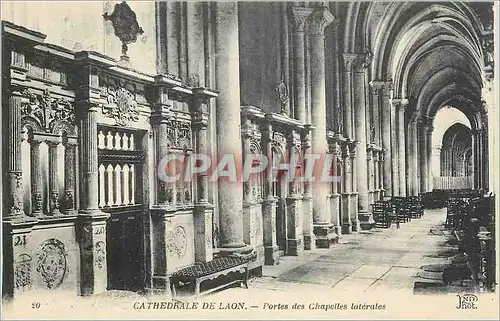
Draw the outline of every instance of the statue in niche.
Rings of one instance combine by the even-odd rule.
[[[137,41],[138,35],[142,35],[144,33],[143,29],[139,25],[136,16],[135,12],[130,8],[126,1],[122,1],[122,2],[115,5],[114,10],[111,15],[107,13],[103,14],[105,21],[111,21],[114,29],[115,35],[119,38],[122,43],[122,52],[121,61],[129,64],[129,57],[127,56],[128,44],[134,43]]]

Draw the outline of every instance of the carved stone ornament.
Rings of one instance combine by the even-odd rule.
[[[106,246],[104,242],[102,241],[97,241],[95,245],[95,262],[98,268],[101,269],[104,267],[106,260]]]
[[[57,99],[53,98],[48,90],[44,91],[44,93],[40,95],[35,94],[29,90],[25,89],[22,94],[28,99],[22,103],[21,107],[22,123],[31,127],[33,131],[44,132],[48,132],[58,134],[63,130],[70,134],[75,134],[75,113],[72,104],[68,101],[62,98]]]
[[[168,233],[167,240],[167,248],[170,254],[178,258],[182,258],[185,254],[187,249],[187,234],[183,226],[178,226],[172,231]]]
[[[169,120],[167,124],[167,133],[168,139],[170,143],[170,146],[178,148],[187,149],[192,149],[192,130],[190,122],[185,122],[174,120]]]
[[[282,79],[276,88],[277,93],[278,95],[278,99],[280,100],[282,108],[282,112],[284,110],[283,107],[284,106],[288,103],[289,99],[288,87],[287,86],[284,80]]]
[[[107,13],[103,14],[103,18],[107,21],[111,21],[114,29],[115,34],[119,39],[122,43],[122,58],[127,57],[128,44],[134,43],[137,41],[138,35],[142,35],[144,33],[143,29],[139,26],[135,12],[130,8],[126,1],[122,1],[122,2],[115,5],[114,10],[111,14]]]
[[[116,90],[111,88],[107,88],[107,104],[103,106],[103,114],[115,120],[117,125],[121,126],[125,126],[132,122],[137,122],[139,119],[139,113],[137,109],[137,102],[135,101],[133,93],[124,88],[120,88]]]
[[[32,259],[30,255],[25,253],[19,255],[18,259],[15,263],[14,271],[15,277],[15,288],[23,290],[30,288],[32,284],[32,279],[31,272],[32,268],[31,263],[32,265]]]
[[[42,243],[37,253],[36,266],[36,270],[41,278],[47,289],[54,289],[61,285],[67,272],[67,255],[64,244],[59,239],[51,238]]]

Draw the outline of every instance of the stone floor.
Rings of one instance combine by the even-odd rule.
[[[430,236],[430,229],[443,223],[446,215],[445,210],[426,211],[423,217],[404,224],[398,229],[395,225],[387,229],[378,228],[354,234],[342,236],[339,243],[331,248],[308,251],[297,257],[283,256],[278,266],[264,266],[263,277],[251,279],[248,288],[231,288],[201,297],[197,309],[173,309],[163,310],[137,309],[137,304],[170,300],[157,295],[146,297],[131,293],[114,291],[87,298],[45,297],[39,310],[30,310],[28,300],[25,304],[28,308],[21,311],[17,308],[6,306],[12,317],[30,318],[26,313],[40,316],[72,318],[94,317],[145,319],[199,318],[210,319],[239,319],[298,318],[302,319],[391,318],[431,318],[439,316],[447,318],[488,318],[490,314],[498,315],[498,301],[488,301],[493,308],[473,310],[456,310],[457,300],[456,294],[438,296],[413,294],[413,285],[424,264],[444,264],[446,259],[432,257],[441,247],[442,239]],[[365,309],[356,309],[359,304],[370,305]],[[182,298],[181,302],[195,302],[189,298]],[[212,304],[213,309],[202,309]],[[16,307],[24,304],[16,301]],[[298,309],[301,304],[304,309]]]

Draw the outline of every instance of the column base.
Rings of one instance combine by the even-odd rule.
[[[252,246],[244,244],[245,245],[237,244],[228,244],[226,245],[222,245],[222,246],[218,248],[219,252],[218,255],[221,256],[227,256],[236,253],[243,254],[247,254],[253,251],[254,248]]]
[[[316,239],[314,235],[305,235],[303,236],[304,242],[304,250],[314,250],[316,247]]]
[[[372,229],[375,225],[375,221],[374,221],[372,213],[367,211],[360,211],[358,214],[360,225],[361,230],[368,230]]]
[[[339,239],[342,235],[342,227],[339,225],[335,226],[334,225],[334,229],[335,233],[339,236]]]
[[[361,225],[359,220],[354,220],[350,223],[352,223],[352,232],[357,232],[361,231]]]
[[[349,220],[349,222],[344,222],[342,225],[342,234],[352,234],[353,230],[352,228],[352,224]]]
[[[287,242],[287,255],[292,256],[299,256],[304,250],[304,244],[302,239],[288,239]]]
[[[314,225],[314,233],[316,237],[316,247],[319,248],[329,248],[331,243],[338,243],[339,236],[338,238],[338,236],[335,232],[332,224],[327,224],[323,225]]]
[[[265,246],[264,249],[264,264],[267,265],[278,265],[279,263],[279,257],[281,256],[279,251],[279,247],[277,246]]]

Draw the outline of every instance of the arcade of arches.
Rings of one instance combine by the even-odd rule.
[[[316,247],[329,248],[343,235],[374,227],[371,204],[386,197],[418,195],[436,189],[468,189],[497,192],[492,168],[498,166],[496,126],[490,126],[498,117],[494,90],[493,17],[496,7],[493,3],[435,2],[130,2],[140,27],[123,47],[117,35],[132,31],[115,29],[111,20],[115,2],[60,3],[57,17],[43,2],[2,1],[3,74],[2,143],[4,258],[4,295],[14,296],[35,288],[72,289],[83,296],[111,289],[149,290],[167,286],[169,275],[180,268],[236,252],[245,253],[253,249],[258,254],[251,269],[278,263],[281,255],[299,255]],[[280,154],[331,153],[336,158],[341,179],[330,186],[277,184],[262,178],[256,183],[211,182],[202,174],[194,182],[166,184],[158,179],[156,168],[166,154],[248,154],[261,153],[275,158]]]

